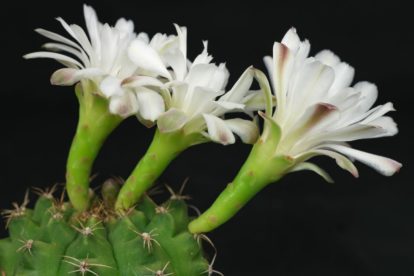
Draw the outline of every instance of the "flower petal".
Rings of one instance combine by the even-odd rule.
[[[125,18],[121,18],[119,19],[118,19],[114,27],[119,31],[122,33],[133,33],[134,31],[134,24],[132,20],[126,20]]]
[[[52,85],[70,86],[78,82],[82,79],[90,79],[94,77],[99,76],[103,74],[101,70],[97,68],[90,68],[78,70],[79,69],[67,68],[61,68],[63,69],[59,69],[53,73],[50,80]]]
[[[351,84],[354,77],[354,75],[355,71],[353,67],[344,62],[342,62],[333,67],[335,74],[335,78],[333,83],[328,92],[329,96],[333,96],[338,93],[340,93],[342,89],[347,87]]]
[[[116,114],[124,118],[136,113],[138,110],[138,104],[137,99],[134,93],[126,92],[127,93],[123,93],[123,95],[119,96],[114,96],[109,99],[109,109],[112,114]]]
[[[61,35],[44,29],[38,28],[34,30],[41,35],[52,40],[66,44],[71,46],[77,49],[81,50],[81,48],[79,45],[72,41]]]
[[[372,154],[354,149],[345,146],[339,145],[329,145],[328,148],[339,152],[357,160],[373,168],[383,175],[387,176],[391,176],[401,168],[402,164],[392,159],[377,155]]]
[[[231,130],[227,125],[225,121],[213,115],[207,114],[203,114],[203,116],[207,125],[208,133],[209,138],[213,141],[226,145],[235,143],[235,138]]]
[[[378,90],[376,85],[372,83],[366,81],[362,81],[355,84],[354,87],[355,90],[361,93],[360,99],[358,104],[361,111],[364,112],[368,111],[373,105],[375,102],[378,96]]]
[[[266,105],[265,112],[268,117],[272,117],[273,102],[273,98],[269,82],[265,74],[261,71],[257,69],[254,69],[255,77],[264,95]]]
[[[198,64],[191,67],[189,72],[185,79],[185,80],[190,86],[194,87],[199,86],[197,87],[207,88],[212,90],[217,91],[223,90],[227,83],[229,77],[229,73],[224,64],[217,66],[214,64]]]
[[[164,85],[161,81],[156,78],[148,76],[136,75],[138,76],[133,76],[125,79],[121,82],[122,87],[134,88],[138,87],[147,86],[164,87]]]
[[[366,118],[360,122],[361,124],[368,123],[372,122],[373,121],[387,113],[391,111],[395,111],[395,110],[392,103],[390,102],[387,103],[383,105],[380,105],[372,109],[367,113],[369,114]]]
[[[135,39],[130,45],[128,49],[128,55],[131,60],[139,67],[146,70],[153,72],[168,79],[171,79],[171,77],[159,55],[154,49],[140,39]]]
[[[138,89],[136,93],[137,101],[138,99],[139,112],[142,118],[149,121],[155,121],[165,110],[165,105],[162,96],[158,93],[149,89],[143,88]]]
[[[292,27],[293,28],[290,28],[284,36],[281,42],[283,44],[288,47],[291,51],[296,52],[298,49],[300,45],[300,39],[298,35],[297,34],[296,29]]]
[[[173,108],[169,109],[169,110],[158,117],[157,124],[160,131],[165,133],[168,132],[172,132],[181,129],[188,121],[188,117],[185,113],[180,110]]]
[[[123,92],[123,90],[121,86],[121,80],[118,78],[112,76],[108,76],[100,82],[100,89],[102,92],[107,98],[115,96],[122,96]]]
[[[321,176],[323,179],[329,183],[334,183],[333,179],[330,176],[327,172],[315,164],[308,162],[302,162],[295,166],[290,172],[300,171],[303,170],[309,170],[314,172]]]
[[[179,26],[178,24],[174,24],[175,29],[176,29],[179,40],[179,48],[184,57],[187,57],[187,28],[183,26],[184,27]]]
[[[315,156],[322,155],[324,155],[333,158],[336,162],[338,166],[345,170],[346,170],[351,173],[354,177],[358,177],[359,175],[358,171],[353,162],[344,156],[334,151],[319,148],[317,149],[313,149],[300,155],[295,157],[295,159],[302,160],[304,161]]]
[[[175,51],[173,51],[164,55],[164,59],[167,64],[173,69],[175,76],[174,80],[183,81],[187,72],[187,59],[179,49],[175,49]]]
[[[75,56],[85,64],[88,60],[84,58],[87,56],[82,55],[82,52],[77,49],[67,45],[59,43],[47,43],[42,46],[43,48],[48,50],[57,52],[58,51],[64,51],[69,53]]]
[[[243,104],[233,102],[223,101],[214,101],[214,103],[220,107],[225,109],[226,111],[235,110],[243,110],[245,107],[245,105]]]
[[[41,52],[36,52],[27,54],[23,56],[25,59],[42,58],[49,58],[54,59],[59,62],[66,66],[73,68],[83,68],[83,65],[81,64],[76,60],[72,58],[65,55],[51,52],[45,52],[39,51]]]
[[[315,55],[315,59],[321,61],[322,63],[331,67],[333,67],[339,64],[340,62],[340,60],[338,56],[331,51],[326,49],[321,51]]]
[[[248,93],[253,81],[254,72],[253,67],[248,67],[243,73],[238,80],[228,92],[221,97],[219,101],[223,101],[234,102],[240,103],[242,100],[246,95]]]
[[[225,120],[226,125],[230,128],[232,132],[233,132],[239,136],[244,143],[248,144],[252,144],[256,142],[259,136],[259,129],[256,123],[252,121],[238,118],[234,118],[234,119]]]
[[[252,91],[248,92],[251,93],[244,98],[242,103],[244,104],[246,108],[245,109],[250,111],[263,110],[266,108],[266,99],[264,93],[261,90],[257,91]],[[272,105],[276,105],[275,97],[272,97]]]
[[[289,114],[286,115],[288,119],[281,125],[291,125],[296,124],[301,117],[300,116],[305,113],[308,108],[318,103],[327,101],[327,93],[335,78],[334,72],[332,68],[318,61],[314,61],[305,64],[297,74],[294,82],[292,85],[288,100],[286,110],[289,110]],[[277,102],[278,109],[281,103]]]
[[[91,42],[93,48],[97,57],[101,57],[101,42],[99,32],[99,23],[95,10],[91,7],[87,5],[84,4],[84,14],[85,22]]]
[[[212,56],[208,54],[208,41],[203,41],[203,44],[204,48],[201,54],[198,55],[194,60],[192,64],[192,66],[193,66],[197,64],[208,64],[212,61],[213,57]]]

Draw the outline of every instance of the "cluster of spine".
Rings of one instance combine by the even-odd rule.
[[[174,275],[179,276],[210,275],[211,267],[204,257],[199,237],[187,231],[189,220],[187,205],[180,196],[174,195],[161,205],[157,205],[149,196],[145,195],[136,206],[118,214],[114,210],[113,191],[103,192],[103,199],[93,199],[92,207],[86,212],[79,213],[68,203],[62,199],[55,199],[50,191],[42,193],[33,210],[26,208],[28,203],[27,196],[22,205],[15,205],[15,209],[5,212],[10,236],[0,241],[0,275],[35,275],[44,276],[69,275],[97,275],[101,276],[134,275],[141,276],[148,275],[161,276]]]

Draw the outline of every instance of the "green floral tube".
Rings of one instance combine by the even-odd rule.
[[[89,205],[89,179],[94,161],[101,147],[108,136],[119,124],[123,119],[119,116],[110,114],[108,108],[108,101],[104,98],[91,92],[94,86],[91,82],[82,82],[82,84],[78,84],[75,89],[80,104],[79,111],[79,119],[77,129],[69,153],[67,162],[66,181],[66,186],[69,198],[75,209],[79,211],[83,211],[87,209]]]
[[[248,158],[233,181],[227,185],[225,189],[214,202],[211,207],[200,216],[189,224],[189,230],[193,233],[203,233],[211,231],[228,221],[253,197],[260,191],[270,183],[274,182],[281,178],[292,166],[292,160],[286,156],[271,157],[268,153],[270,152],[271,143],[266,143],[263,139],[259,139],[253,148]]]
[[[117,201],[115,206],[117,210],[124,210],[131,207],[138,202],[139,198],[148,190],[169,164],[176,157],[184,150],[190,146],[196,141],[200,140],[200,134],[196,133],[188,135],[185,135],[182,130],[169,133],[162,133],[157,129],[152,142],[148,149],[124,184],[118,196]]]

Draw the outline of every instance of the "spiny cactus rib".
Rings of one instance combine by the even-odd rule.
[[[10,237],[0,240],[0,271],[8,275],[34,275],[51,276],[72,274],[79,275],[119,276],[128,275],[163,275],[186,276],[207,275],[211,269],[208,262],[204,259],[200,242],[200,238],[189,233],[187,227],[190,220],[187,214],[188,210],[185,202],[176,198],[170,199],[166,202],[159,205],[155,204],[148,196],[144,196],[135,208],[130,208],[127,212],[117,213],[104,202],[95,201],[87,212],[77,213],[70,204],[63,202],[61,198],[57,199],[49,197],[56,191],[53,189],[43,193],[37,201],[33,210],[27,208],[27,197],[23,205],[17,205],[20,215],[8,217]]]

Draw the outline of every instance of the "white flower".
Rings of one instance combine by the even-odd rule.
[[[137,36],[134,32],[134,23],[121,17],[113,27],[99,22],[96,14],[92,7],[84,5],[84,11],[87,33],[79,26],[74,24],[68,25],[61,17],[57,19],[70,36],[71,39],[43,29],[35,29],[38,33],[54,41],[42,46],[49,51],[36,52],[23,56],[27,58],[53,58],[67,67],[59,69],[51,76],[51,83],[55,85],[72,85],[83,80],[92,80],[99,89],[93,92],[109,99],[109,109],[111,113],[126,117],[136,113],[142,104],[138,95],[141,91],[155,101],[162,101],[160,95],[150,90],[145,86],[159,85],[158,81],[151,76],[137,76],[140,71],[136,64],[130,61],[127,54],[127,50],[132,40],[137,38],[145,40],[149,38],[145,33],[141,33]],[[160,44],[158,34],[154,39]]]
[[[257,139],[258,133],[257,125],[252,121],[239,118],[224,120],[223,115],[230,112],[241,111],[247,112],[260,108],[264,105],[264,95],[259,91],[250,91],[254,73],[250,68],[246,70],[230,91],[224,92],[229,77],[229,73],[224,63],[217,65],[211,62],[213,58],[207,53],[207,42],[204,42],[204,50],[191,63],[187,58],[187,28],[175,25],[178,35],[178,45],[169,48],[157,53],[151,45],[138,39],[132,42],[129,51],[129,57],[141,68],[158,75],[164,78],[163,95],[166,108],[166,112],[160,112],[163,107],[160,103],[147,101],[147,114],[140,113],[144,120],[156,121],[161,132],[172,132],[181,129],[187,134],[196,133],[202,133],[211,140],[224,144],[230,144],[235,142],[234,132],[246,143],[253,143]]]
[[[359,82],[351,86],[355,70],[349,65],[343,62],[329,50],[324,50],[312,57],[308,57],[310,46],[308,40],[301,41],[293,28],[286,33],[281,43],[275,42],[273,48],[273,58],[265,57],[265,61],[276,97],[277,107],[272,116],[270,104],[267,109],[267,124],[265,131],[270,132],[272,127],[278,128],[281,133],[275,154],[288,156],[294,160],[295,166],[292,171],[304,169],[312,170],[330,180],[329,176],[321,169],[315,165],[304,161],[314,156],[325,155],[335,159],[340,167],[347,170],[357,177],[359,173],[351,160],[357,160],[370,166],[386,176],[391,175],[400,169],[401,164],[391,159],[357,150],[350,147],[346,142],[360,139],[375,138],[395,135],[398,131],[395,123],[392,118],[383,115],[394,110],[392,103],[388,103],[372,108],[377,98],[377,88],[374,84],[367,82]],[[262,87],[268,87],[267,80],[261,72],[257,70],[257,78]]]

